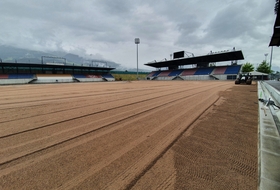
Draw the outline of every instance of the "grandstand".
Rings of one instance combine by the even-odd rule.
[[[96,82],[109,81],[113,81],[116,79],[109,72],[115,68],[101,67],[78,66],[55,64],[41,64],[19,63],[10,63],[0,62],[0,85],[7,84],[19,84],[42,83],[56,83],[79,82]]]
[[[244,59],[242,51],[235,51],[235,49],[232,51],[225,51],[217,53],[212,53],[207,55],[195,57],[182,58],[158,62],[144,64],[158,69],[157,71],[153,71],[147,75],[147,80],[235,80],[238,74],[240,73],[242,65],[237,65],[236,60]],[[226,66],[208,66],[212,63],[221,62],[225,61],[231,61],[231,64]],[[197,66],[194,68],[181,69],[179,68],[185,65],[195,65]],[[162,68],[166,68],[167,66],[168,70],[162,70]]]
[[[200,68],[176,70],[158,71],[154,71],[150,73],[147,77],[148,80],[175,80],[179,78],[182,80],[235,80],[241,68],[241,65],[238,65],[234,66],[224,66],[216,67]]]

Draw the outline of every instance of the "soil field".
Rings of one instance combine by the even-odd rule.
[[[216,81],[136,81],[134,82],[85,83],[30,85],[0,86],[0,189],[133,189],[257,189],[258,178],[257,167],[258,120],[257,103],[257,85],[234,85],[234,82]]]

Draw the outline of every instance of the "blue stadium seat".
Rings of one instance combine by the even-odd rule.
[[[241,68],[241,65],[237,65],[233,66],[228,66],[224,74],[238,74]]]
[[[34,74],[9,74],[9,77],[7,78],[12,79],[33,79],[34,78]]]
[[[151,76],[154,77],[160,74],[161,72],[162,71],[157,71]]]
[[[86,78],[86,76],[82,74],[73,74],[73,77],[76,78]]]
[[[212,67],[208,68],[201,68],[197,69],[197,71],[193,74],[196,75],[210,75],[212,72],[214,68]]]
[[[176,76],[181,74],[183,70],[174,70],[167,76]]]

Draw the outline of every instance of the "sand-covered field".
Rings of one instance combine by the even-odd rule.
[[[258,117],[257,104],[257,85],[234,85],[234,82],[216,81],[135,81],[133,82],[87,83],[1,86],[0,88],[0,189],[123,189],[257,189],[257,170]]]

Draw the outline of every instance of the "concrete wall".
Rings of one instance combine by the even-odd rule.
[[[0,85],[5,85],[20,84],[28,84],[29,82],[33,80],[34,79],[0,79]]]
[[[107,81],[115,81],[115,78],[106,78]]]
[[[280,190],[280,136],[277,127],[280,124],[279,119],[279,114],[280,110],[273,106],[266,106],[266,104],[260,102],[259,105],[259,190]],[[258,82],[258,98],[268,100],[270,97],[274,102],[278,101],[276,99],[272,98],[269,91],[264,87],[268,85],[263,85],[262,82]],[[272,90],[272,88],[269,89]]]
[[[38,74],[36,75],[37,79],[38,80],[31,82],[33,83],[37,83],[35,84],[40,83],[67,83],[74,82],[72,75],[68,74]]]
[[[218,78],[220,80],[227,80],[227,75],[212,75]]]
[[[155,81],[156,80],[171,80],[175,77],[173,76],[171,77],[156,77]]]
[[[38,80],[31,82],[35,84],[51,83],[70,83],[75,81],[72,79],[55,78],[49,78],[47,79],[36,79]]]
[[[183,78],[185,80],[195,81],[200,80],[214,80],[214,78],[209,76],[210,75],[191,75],[189,76],[181,76],[181,78]]]
[[[42,78],[42,77],[35,80],[33,79],[0,79],[0,85],[5,85],[22,84],[27,84],[30,82],[33,84],[37,84],[54,83],[68,83],[77,82],[72,78],[54,77],[55,78],[48,77]],[[105,82],[106,80],[102,78],[84,78],[80,79],[77,79],[81,82]],[[115,79],[113,78],[108,78],[107,81],[115,81]]]
[[[100,78],[76,78],[81,82],[99,82],[106,81],[104,79]]]

